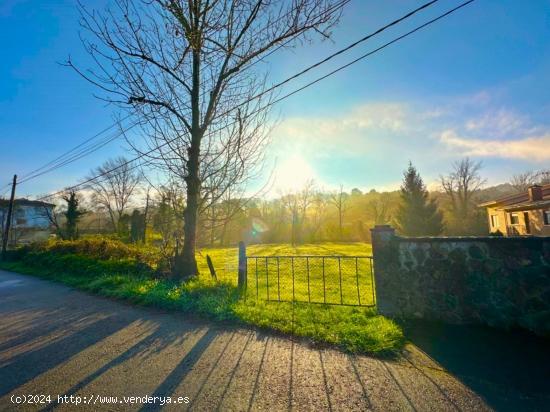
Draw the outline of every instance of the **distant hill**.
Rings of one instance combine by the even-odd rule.
[[[517,193],[513,186],[507,183],[497,185],[484,188],[479,191],[476,195],[475,203],[482,203],[488,201],[493,200]],[[447,199],[445,195],[442,191],[430,191],[431,196],[439,201],[443,202]]]
[[[496,199],[517,193],[517,191],[513,186],[508,183],[503,183],[505,184],[501,184],[494,186],[488,187],[481,190],[478,195],[479,202],[484,202]]]

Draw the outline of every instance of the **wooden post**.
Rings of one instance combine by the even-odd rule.
[[[247,272],[247,268],[246,247],[242,240],[239,244],[238,272],[238,286],[241,291],[246,288]]]
[[[9,236],[9,232],[12,218],[12,214],[14,205],[15,197],[15,192],[17,180],[17,175],[14,175],[13,180],[10,200],[8,208],[7,217],[5,226],[5,230],[3,235],[2,242],[1,259],[4,260],[8,242]]]
[[[208,255],[206,255],[207,264],[209,268],[210,273],[213,279],[217,281],[217,277],[213,263],[211,257]]]

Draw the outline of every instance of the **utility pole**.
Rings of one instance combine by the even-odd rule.
[[[4,260],[7,247],[12,216],[15,198],[15,192],[17,180],[17,175],[14,175],[13,180],[11,192],[10,202],[9,203],[6,222],[5,229],[2,240],[1,260]]]

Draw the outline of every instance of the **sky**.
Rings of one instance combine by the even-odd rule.
[[[333,189],[337,187],[385,190],[397,189],[409,160],[415,165],[430,188],[437,189],[438,176],[450,172],[453,162],[467,156],[483,162],[482,175],[490,185],[505,182],[514,174],[550,166],[550,0],[477,0],[450,16],[280,103],[273,114],[279,120],[271,135],[264,179],[254,184],[261,185],[272,174],[271,193],[297,189],[309,179],[314,179],[320,188]],[[3,51],[0,77],[0,188],[8,183],[14,173],[22,175],[40,166],[110,125],[118,111],[93,96],[96,89],[70,69],[59,64],[69,58],[85,66],[90,62],[80,43],[78,17],[74,0],[3,0],[0,4],[0,46]],[[422,1],[400,0],[350,0],[331,39],[276,52],[265,65],[271,82],[282,80],[420,5]],[[116,140],[90,156],[56,171],[22,184],[18,189],[18,196],[33,196],[58,190],[76,183],[107,158],[122,154],[130,157],[124,141]],[[425,12],[352,50],[336,60],[289,84],[282,93],[292,90],[371,50],[460,3],[454,0],[441,0]],[[85,4],[101,8],[108,0],[90,1]]]

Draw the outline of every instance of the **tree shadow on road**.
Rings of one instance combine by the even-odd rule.
[[[38,348],[20,353],[10,358],[6,365],[1,368],[0,373],[6,379],[0,379],[0,396],[3,396],[29,381],[70,359],[70,358],[127,326],[129,322],[122,319],[107,316],[95,321],[76,331],[67,329],[68,334],[60,339],[56,339]],[[41,327],[40,318],[33,321],[37,329]],[[35,335],[32,331],[28,338],[32,339]],[[66,322],[61,328],[69,326]],[[25,335],[18,338],[25,339]]]
[[[464,326],[418,321],[409,321],[402,324],[407,337],[418,349],[465,384],[480,396],[492,407],[498,410],[545,410],[550,403],[550,339],[534,335],[522,330],[504,331],[482,326]]]

